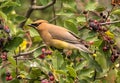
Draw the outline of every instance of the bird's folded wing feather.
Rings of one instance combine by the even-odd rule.
[[[75,44],[80,44],[80,41],[79,36],[78,38],[75,34],[68,30],[62,27],[61,27],[54,25],[50,24],[51,27],[48,28],[48,31],[54,39],[58,39],[64,41]],[[53,29],[55,30],[52,30]]]

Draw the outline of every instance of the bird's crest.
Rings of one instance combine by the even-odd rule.
[[[48,23],[48,21],[44,20],[38,20],[34,22],[33,23],[28,25],[28,26],[36,28],[37,27],[42,23]]]
[[[38,20],[32,23],[35,24],[39,24],[44,23],[48,23],[48,21],[44,20]]]

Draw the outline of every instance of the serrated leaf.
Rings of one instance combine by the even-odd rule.
[[[77,75],[75,69],[72,67],[68,66],[67,69],[70,75],[71,76],[75,78],[77,77]]]
[[[71,21],[70,20],[66,20],[64,23],[65,28],[66,27],[71,31],[77,34],[78,33],[78,29],[77,29],[75,24]]]
[[[9,51],[14,50],[23,42],[23,39],[20,37],[15,37],[15,38],[11,40],[8,42],[7,43],[4,48],[4,49]]]
[[[61,67],[64,62],[63,57],[64,56],[60,54],[60,51],[59,53],[56,49],[56,51],[54,51],[52,55],[53,55],[52,59],[53,67],[56,69],[62,68]]]

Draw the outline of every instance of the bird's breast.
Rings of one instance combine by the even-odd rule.
[[[49,32],[45,31],[40,31],[39,33],[44,42],[48,45],[50,45],[50,41],[52,40],[52,37]]]

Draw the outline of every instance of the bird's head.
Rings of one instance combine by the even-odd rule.
[[[28,25],[29,26],[34,28],[37,29],[38,27],[39,26],[43,23],[48,23],[48,21],[44,20],[38,20]]]

